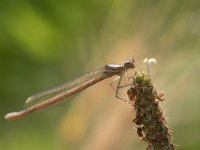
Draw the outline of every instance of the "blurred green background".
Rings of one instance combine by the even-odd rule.
[[[0,149],[13,150],[34,150],[38,149],[49,150],[129,150],[133,149],[144,150],[144,145],[137,136],[132,122],[134,114],[131,106],[115,98],[115,92],[109,85],[112,79],[107,80],[99,83],[64,102],[46,110],[34,113],[18,121],[10,121],[4,120],[4,115],[8,112],[23,109],[25,100],[28,96],[55,86],[75,78],[93,69],[108,63],[120,63],[130,57],[135,56],[138,65],[141,69],[146,70],[145,66],[141,64],[144,57],[155,57],[159,64],[152,66],[152,77],[155,82],[157,90],[166,92],[165,101],[161,104],[173,133],[174,141],[178,145],[177,149],[200,150],[200,100],[200,79],[200,0],[170,0],[166,1],[144,0],[78,0],[68,1],[60,0],[56,1],[48,0],[20,0],[16,1],[8,0],[0,0],[0,121]]]

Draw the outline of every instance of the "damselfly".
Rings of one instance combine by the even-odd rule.
[[[135,59],[131,58],[121,64],[108,64],[101,68],[92,71],[70,82],[57,87],[38,94],[28,97],[25,103],[28,104],[33,102],[36,101],[36,103],[20,111],[16,112],[12,112],[5,115],[5,119],[12,120],[16,120],[25,116],[35,111],[40,110],[57,103],[91,86],[98,82],[99,82],[107,78],[117,75],[120,77],[119,80],[117,88],[119,88],[119,84],[122,79],[126,73],[128,71],[127,70],[135,68],[134,60]]]

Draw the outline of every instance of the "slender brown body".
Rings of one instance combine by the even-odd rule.
[[[47,107],[57,103],[91,86],[107,78],[111,77],[115,75],[122,77],[122,76],[126,70],[131,69],[135,67],[133,58],[131,58],[122,64],[117,65],[111,64],[106,65],[103,67],[90,72],[78,78],[73,81],[60,86],[41,93],[32,96],[28,98],[27,97],[26,103],[31,103],[35,101],[36,101],[36,103],[21,111],[17,112],[12,112],[5,115],[5,119],[12,120],[16,120],[25,116],[35,111],[40,110]]]

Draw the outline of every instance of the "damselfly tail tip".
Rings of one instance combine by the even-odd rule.
[[[8,113],[3,117],[7,120],[16,120],[20,117],[17,116],[19,116],[19,112],[10,112],[12,113]]]
[[[25,102],[25,104],[26,104],[30,103],[33,99],[32,95],[31,97],[28,97]]]

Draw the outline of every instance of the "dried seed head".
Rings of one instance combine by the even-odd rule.
[[[136,73],[133,79],[133,87],[128,90],[128,95],[131,101],[135,100],[134,101],[134,107],[135,117],[133,121],[137,126],[137,133],[139,137],[142,137],[142,141],[144,141],[147,145],[146,149],[149,150],[175,150],[175,147],[172,141],[171,131],[167,128],[167,123],[164,117],[163,112],[159,106],[159,101],[157,100],[163,100],[164,94],[164,92],[157,94],[152,81],[151,82],[150,76],[144,73]]]
[[[139,137],[143,137],[142,128],[140,127],[137,128],[137,133]]]

